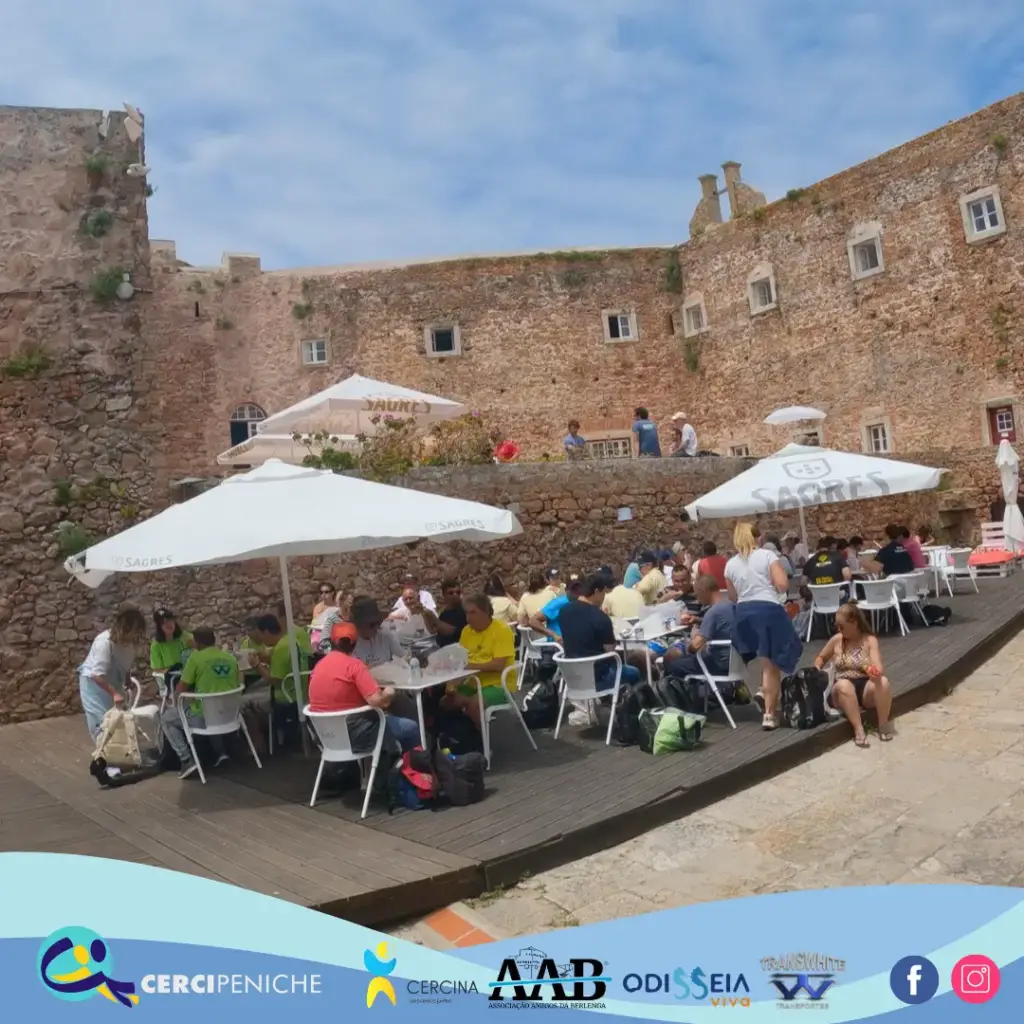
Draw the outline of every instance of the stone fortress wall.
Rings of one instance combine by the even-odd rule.
[[[230,445],[229,418],[240,405],[257,405],[269,414],[355,371],[461,400],[497,419],[530,456],[557,455],[566,420],[575,415],[592,436],[620,434],[641,402],[665,425],[672,411],[688,410],[707,449],[763,455],[791,438],[760,423],[772,407],[800,402],[825,408],[824,444],[860,449],[871,426],[883,426],[893,454],[950,467],[952,486],[936,494],[822,510],[809,517],[810,529],[878,529],[888,519],[928,520],[966,538],[996,496],[991,408],[1020,416],[1020,331],[1024,144],[1024,96],[1017,96],[768,206],[732,163],[723,167],[731,217],[725,222],[716,178],[706,177],[688,242],[676,248],[539,253],[320,270],[264,272],[255,256],[228,256],[220,268],[191,268],[178,260],[172,243],[148,241],[145,181],[123,173],[144,154],[126,135],[122,115],[0,107],[0,722],[65,712],[76,707],[74,668],[119,602],[171,603],[195,624],[201,616],[225,637],[277,597],[276,567],[263,565],[129,577],[92,592],[69,582],[61,566],[63,534],[109,535],[181,497],[181,479],[215,474],[214,457]],[[308,601],[314,576],[386,592],[409,564],[433,578],[456,566],[469,586],[495,567],[515,579],[539,563],[586,569],[588,562],[619,560],[635,542],[673,539],[680,506],[743,468],[742,458],[523,465],[414,473],[410,485],[520,508],[524,537],[482,549],[418,548],[370,554],[343,564],[298,564],[295,593]],[[968,240],[962,198],[994,200],[1000,229]],[[113,269],[128,271],[135,295],[124,301],[97,297]],[[303,365],[302,342],[325,341],[326,366]],[[873,250],[877,265],[857,273],[857,245]],[[98,210],[111,216],[103,234],[82,226]],[[725,541],[731,523],[710,524],[707,535]],[[615,510],[632,507],[634,520],[619,524]],[[434,354],[437,339],[457,352]],[[189,394],[202,395],[201,417]]]

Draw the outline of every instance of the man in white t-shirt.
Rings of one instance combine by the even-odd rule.
[[[689,421],[686,413],[678,412],[672,416],[672,423],[677,435],[677,445],[672,454],[676,456],[694,457],[697,453],[697,437],[695,429]]]
[[[420,605],[429,611],[436,612],[436,604],[430,592],[421,588],[418,578],[410,573],[403,578],[403,592],[412,589],[418,591]],[[391,613],[388,617],[392,620],[408,620],[411,613],[405,601],[404,596],[400,596],[395,603]]]

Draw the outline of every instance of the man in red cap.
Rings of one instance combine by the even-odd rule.
[[[348,622],[338,622],[331,629],[332,650],[313,668],[309,683],[309,707],[312,712],[340,711],[366,707],[388,709],[394,697],[394,687],[381,688],[365,664],[351,654],[360,638],[356,626]],[[393,746],[395,741],[406,751],[420,743],[418,723],[389,713],[387,717],[387,731],[393,743],[385,736],[385,746]],[[360,715],[348,718],[349,734],[354,750],[373,749],[379,721],[376,716]]]

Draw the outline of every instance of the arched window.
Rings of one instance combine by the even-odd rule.
[[[266,413],[261,407],[255,404],[243,404],[235,409],[230,418],[230,438],[232,447],[242,443],[256,434],[257,424],[266,418]]]

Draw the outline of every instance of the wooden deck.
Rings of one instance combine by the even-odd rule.
[[[87,772],[88,746],[83,719],[78,716],[0,728],[0,849],[77,853],[145,863],[209,877],[375,926],[416,914],[613,845],[759,781],[850,738],[848,726],[839,723],[810,731],[761,732],[755,708],[739,708],[735,733],[714,713],[701,750],[656,759],[633,748],[605,747],[599,732],[568,729],[556,743],[549,732],[535,734],[540,751],[530,751],[514,723],[500,719],[495,730],[495,754],[486,800],[473,807],[427,812],[372,813],[361,823],[356,794],[324,799],[314,811],[307,807],[316,763],[294,756],[268,758],[262,772],[242,757],[203,784],[166,775],[119,790],[102,791]],[[951,625],[881,640],[900,714],[939,696],[977,666],[989,652],[1024,626],[1024,575],[979,581],[980,592],[941,601],[955,609]],[[822,644],[812,641],[804,657],[809,660]]]

